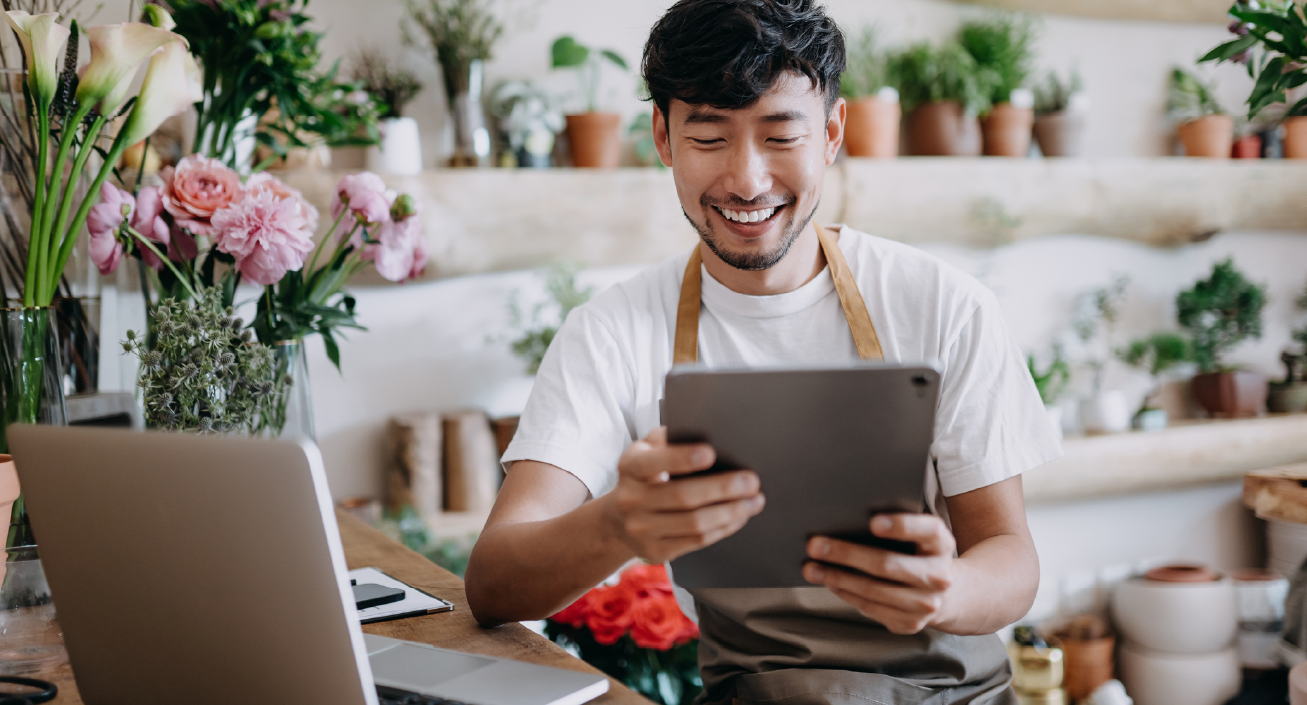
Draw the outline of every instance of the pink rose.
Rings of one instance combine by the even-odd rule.
[[[173,216],[177,224],[195,234],[205,235],[210,234],[210,220],[217,211],[242,197],[244,190],[237,173],[217,160],[193,154],[183,158],[174,169],[169,167],[159,172],[164,184],[161,195],[164,208]]]
[[[86,221],[90,237],[88,245],[90,257],[103,276],[116,271],[123,253],[123,246],[116,236],[117,231],[125,219],[124,210],[130,215],[135,207],[135,202],[130,193],[107,182],[101,188],[100,202],[91,208]]]
[[[420,222],[415,216],[398,221],[390,220],[382,223],[375,232],[376,242],[364,245],[361,259],[373,261],[379,274],[390,281],[401,282],[421,275],[428,258],[428,253]]]
[[[281,200],[268,189],[260,189],[215,212],[211,220],[211,230],[218,250],[232,255],[236,260],[235,269],[256,284],[265,285],[275,284],[289,271],[300,269],[313,246],[312,233],[295,200]]]
[[[268,189],[281,200],[292,200],[298,203],[301,209],[301,213],[308,223],[309,229],[316,232],[319,222],[319,214],[316,208],[305,199],[300,191],[288,186],[274,176],[266,172],[260,172],[249,177],[245,183],[246,192],[252,192],[260,188]]]
[[[345,175],[338,183],[332,203],[332,217],[337,219],[345,208],[349,208],[359,221],[367,223],[382,223],[389,219],[390,202],[386,195],[387,190],[384,181],[374,173],[368,172]]]
[[[168,254],[170,259],[178,261],[177,253],[169,249],[171,240],[169,227],[162,217],[163,208],[159,187],[145,187],[138,193],[135,204],[136,208],[131,217],[131,228],[159,246],[160,250]],[[155,254],[141,245],[139,249],[142,260],[156,271],[162,269],[162,263]]]

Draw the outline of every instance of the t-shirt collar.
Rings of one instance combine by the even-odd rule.
[[[828,267],[824,268],[812,279],[797,289],[782,294],[758,296],[747,295],[735,292],[711,276],[706,267],[702,267],[702,300],[704,305],[715,312],[720,311],[751,318],[771,318],[789,315],[811,307],[835,291],[835,286]]]

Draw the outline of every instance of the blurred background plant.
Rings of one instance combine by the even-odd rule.
[[[1042,401],[1047,407],[1056,404],[1065,390],[1069,382],[1071,374],[1070,367],[1065,357],[1063,345],[1055,344],[1053,348],[1053,358],[1048,367],[1042,371],[1038,369],[1034,355],[1029,355],[1027,359],[1028,367]]]
[[[1152,402],[1161,388],[1161,376],[1185,363],[1192,362],[1194,358],[1192,342],[1187,338],[1174,332],[1159,332],[1145,338],[1134,340],[1127,346],[1117,351],[1117,356],[1128,365],[1139,369],[1149,374],[1152,380],[1152,387],[1143,399],[1139,413],[1153,409]]]
[[[1088,357],[1085,364],[1092,372],[1092,392],[1095,396],[1102,392],[1106,368],[1113,352],[1113,340],[1115,327],[1119,319],[1129,277],[1122,274],[1116,274],[1109,285],[1090,290],[1080,297],[1077,314],[1072,323],[1072,327],[1077,337],[1087,347]]]
[[[572,310],[588,301],[593,292],[593,287],[578,289],[575,281],[576,265],[558,265],[545,272],[548,300],[536,305],[531,312],[529,324],[521,308],[520,301],[520,292],[514,292],[509,304],[512,325],[521,334],[511,342],[512,352],[526,364],[528,374],[536,374],[547,350],[559,328]]]
[[[411,506],[406,506],[397,514],[386,514],[377,525],[377,528],[391,538],[422,555],[434,563],[463,578],[477,534],[469,534],[459,538],[438,537],[433,533],[428,525]]]
[[[1167,114],[1177,121],[1184,121],[1211,115],[1220,115],[1226,113],[1216,97],[1214,84],[1183,68],[1176,67],[1171,74],[1167,100]]]
[[[553,102],[548,94],[528,81],[504,81],[492,92],[489,103],[489,111],[497,119],[502,141],[506,148],[505,152],[512,157],[512,165],[527,167],[549,167],[557,135],[565,125],[562,113],[553,106]]]
[[[1083,93],[1083,82],[1078,70],[1072,69],[1064,79],[1055,72],[1051,71],[1045,74],[1043,81],[1035,84],[1032,89],[1035,99],[1035,111],[1037,115],[1047,115],[1064,112],[1072,108],[1074,97]]]
[[[1195,283],[1193,287],[1179,293],[1176,300],[1177,322],[1190,333],[1192,340],[1194,359],[1203,374],[1227,370],[1222,363],[1222,355],[1247,338],[1260,338],[1262,334],[1262,311],[1266,302],[1265,288],[1252,283],[1234,266],[1232,258],[1216,264],[1208,278]]]
[[[585,112],[590,113],[598,111],[602,68],[605,61],[625,71],[628,70],[628,64],[622,56],[612,49],[593,49],[579,43],[570,35],[564,35],[555,41],[551,48],[552,68],[570,68],[576,70]]]
[[[954,101],[962,105],[967,114],[973,115],[986,112],[991,106],[990,95],[999,79],[994,71],[980,67],[970,53],[957,41],[948,41],[937,47],[927,43],[918,43],[893,56],[891,63],[893,73],[899,77],[902,108],[905,114],[926,103],[946,101]]]
[[[1033,66],[1034,54],[1034,42],[1037,36],[1037,29],[1034,19],[1028,15],[1012,12],[994,13],[986,19],[965,23],[959,31],[958,42],[974,59],[979,70],[991,73],[991,77],[987,85],[987,99],[993,104],[1008,102],[1014,90],[1025,87]]]
[[[892,59],[892,55],[881,44],[875,26],[867,25],[854,34],[850,34],[847,38],[846,68],[840,79],[840,94],[847,99],[854,99],[878,95],[883,89],[890,88],[897,93],[900,82],[898,72],[899,66]]]
[[[400,67],[375,48],[363,48],[355,52],[350,58],[350,73],[353,80],[377,102],[381,118],[402,117],[405,106],[422,90],[422,85],[412,73]]]

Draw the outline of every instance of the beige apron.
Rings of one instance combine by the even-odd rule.
[[[1017,703],[1010,685],[1011,671],[1002,642],[996,635],[966,637],[951,635],[928,629],[916,635],[896,636],[822,587],[767,589],[702,589],[692,591],[701,629],[699,664],[705,688],[695,705],[774,703],[781,705],[815,705],[829,703],[898,705],[972,703]],[[819,225],[816,232],[861,360],[883,360],[883,353],[867,308],[835,238]],[[679,300],[674,347],[674,364],[697,361],[698,324],[701,305],[701,253],[697,246],[686,268]]]

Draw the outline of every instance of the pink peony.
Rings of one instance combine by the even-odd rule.
[[[373,261],[379,274],[390,281],[401,282],[421,275],[429,256],[419,220],[415,216],[397,221],[392,220],[381,224],[375,233],[376,242],[364,245],[361,259]]]
[[[332,217],[337,219],[347,206],[359,221],[367,223],[382,223],[389,219],[390,203],[386,195],[386,185],[380,177],[370,172],[345,175],[338,183],[332,203]]]
[[[124,210],[130,215],[135,207],[135,202],[130,193],[107,182],[101,188],[100,202],[91,208],[86,222],[90,234],[89,245],[89,255],[103,276],[116,271],[123,253],[123,246],[116,236],[116,232],[125,219]]]
[[[212,232],[218,250],[232,255],[236,260],[235,269],[253,282],[262,285],[276,284],[288,271],[301,269],[307,254],[313,249],[312,232],[297,203],[292,200],[281,200],[270,190],[261,188],[234,203],[215,212],[211,220]]]
[[[237,173],[217,160],[193,154],[183,158],[174,169],[169,167],[159,172],[164,184],[161,195],[164,207],[174,218],[178,225],[200,235],[210,235],[210,220],[217,211],[242,197],[244,189]]]
[[[169,227],[162,217],[163,209],[159,187],[147,187],[142,189],[137,196],[134,210],[130,222],[132,229],[159,246],[158,249],[168,254],[171,260],[178,261],[175,251],[169,251],[171,240]],[[138,246],[139,253],[145,263],[157,271],[163,267],[162,263],[155,254],[143,246]]]
[[[268,189],[281,200],[293,200],[298,203],[311,231],[316,231],[319,223],[319,214],[316,208],[305,199],[300,191],[288,186],[274,176],[266,172],[260,172],[249,177],[245,183],[246,192],[252,192],[260,188]]]

